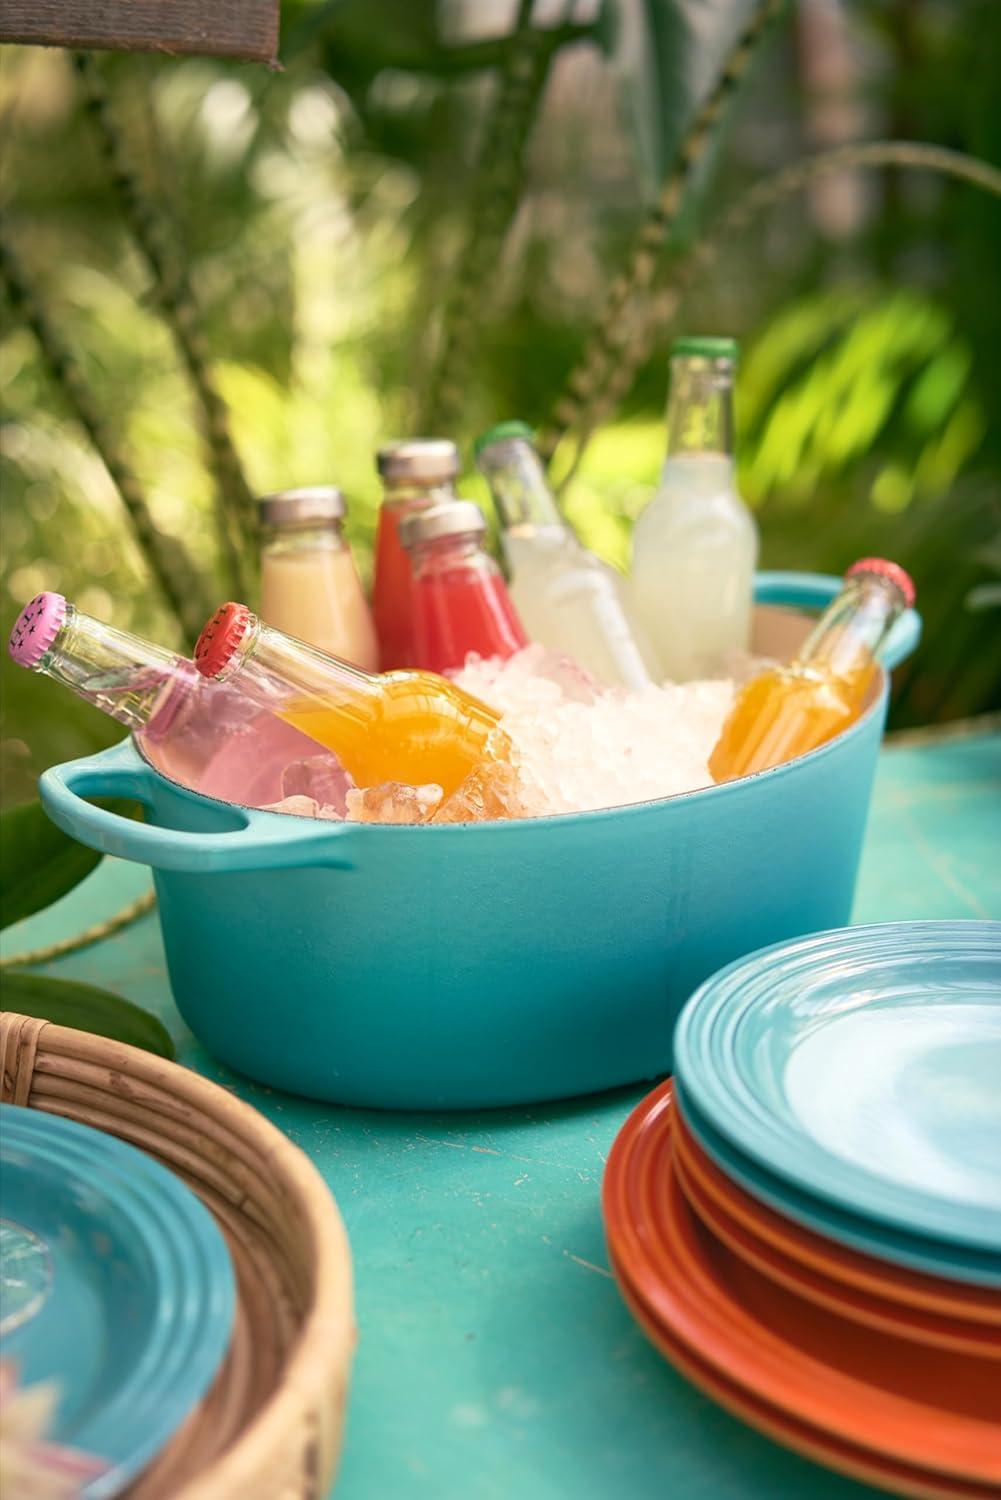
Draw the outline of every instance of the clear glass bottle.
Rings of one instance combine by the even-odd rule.
[[[379,667],[384,671],[416,665],[412,628],[410,561],[399,539],[399,526],[408,515],[451,497],[461,467],[456,445],[447,439],[420,438],[386,444],[377,454],[377,468],[382,479],[384,492],[379,514],[375,553],[373,607],[379,650]]]
[[[673,344],[667,422],[667,454],[657,494],[636,521],[633,538],[633,557],[629,589],[634,611],[658,657],[661,676],[678,681],[728,674],[733,655],[749,649],[753,578],[758,548],[757,527],[736,488],[733,436],[732,389],[738,354],[736,341],[720,338],[683,338]]]
[[[876,666],[877,652],[899,614],[914,603],[914,586],[906,571],[885,559],[862,559],[846,572],[843,590],[822,615],[796,658],[787,666],[767,670],[744,685],[735,702],[708,763],[711,774],[717,783],[761,771],[817,748],[859,718]]]
[[[482,546],[487,524],[478,505],[457,499],[413,513],[403,520],[398,534],[411,560],[414,640],[418,666],[440,673],[460,671],[471,652],[485,658],[508,658],[529,644],[499,568]]]
[[[264,535],[261,575],[261,615],[272,625],[323,650],[372,671],[378,667],[378,652],[374,623],[343,528],[347,507],[341,491],[332,485],[289,490],[264,497],[260,503]]]
[[[295,762],[316,754],[316,743],[227,686],[205,681],[191,661],[141,637],[103,623],[77,609],[61,595],[49,592],[37,596],[23,609],[11,632],[9,651],[16,664],[54,679],[131,731],[156,769],[194,790],[248,805],[260,805],[281,797],[283,771]]]
[[[502,543],[510,574],[511,596],[529,638],[579,663],[601,683],[635,689],[646,687],[657,676],[650,653],[629,615],[623,595],[623,583],[614,570],[585,549],[559,511],[534,446],[532,430],[522,422],[504,422],[484,433],[476,443],[477,463],[489,483],[502,525]]]
[[[510,747],[493,710],[447,680],[427,672],[407,670],[381,675],[369,674],[270,627],[240,603],[223,605],[206,625],[196,646],[195,659],[200,673],[221,682],[228,682],[335,754],[360,788],[373,788],[387,783],[441,786],[446,798],[458,790],[470,775],[507,761]]]

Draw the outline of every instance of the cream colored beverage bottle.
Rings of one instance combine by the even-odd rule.
[[[623,580],[611,567],[584,548],[557,508],[526,423],[505,421],[483,434],[476,444],[477,463],[489,482],[502,526],[502,543],[510,574],[510,594],[529,638],[572,659],[603,683],[638,690],[648,686],[657,676],[653,657],[630,617],[623,595]]]
[[[292,490],[265,497],[260,504],[265,531],[261,583],[261,617],[270,625],[329,654],[373,672],[378,667],[378,650],[372,617],[351,552],[342,529],[347,506],[339,490],[332,486]]]
[[[727,673],[735,653],[748,650],[754,570],[758,551],[757,527],[736,489],[733,449],[732,388],[739,347],[732,339],[688,338],[674,342],[671,361],[671,380],[667,419],[667,454],[657,494],[637,520],[633,538],[633,560],[629,591],[634,612],[657,654],[661,676],[681,681]]]

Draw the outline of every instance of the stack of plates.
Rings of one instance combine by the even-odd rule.
[[[88,1477],[74,1493],[86,1500],[108,1500],[121,1492],[179,1428],[207,1390],[229,1346],[234,1317],[235,1281],[227,1245],[210,1212],[176,1176],[146,1154],[102,1131],[40,1111],[5,1104],[0,1107],[0,1360],[10,1363],[23,1387],[50,1386],[56,1398],[54,1422],[45,1439],[89,1458]]]
[[[676,1078],[655,1090],[626,1121],[610,1156],[603,1186],[609,1254],[621,1289],[641,1326],[667,1357],[710,1395],[776,1439],[836,1468],[904,1495],[944,1497],[1001,1495],[1001,923],[902,923],[842,930],[770,948],[728,967],[703,986],[682,1014],[676,1039]]]

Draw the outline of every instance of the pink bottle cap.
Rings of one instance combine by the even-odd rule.
[[[9,653],[17,664],[28,669],[36,669],[45,654],[51,647],[65,621],[68,603],[60,593],[44,592],[39,594],[24,607],[13,626],[9,641]]]
[[[194,658],[199,671],[205,677],[214,678],[221,674],[230,662],[249,629],[252,615],[247,606],[236,602],[229,602],[219,607],[202,630],[195,647]]]
[[[884,577],[896,585],[903,597],[908,608],[912,607],[915,601],[916,593],[913,582],[908,573],[896,563],[882,558],[865,558],[856,562],[849,568],[844,576],[848,578],[862,574],[868,574]]]

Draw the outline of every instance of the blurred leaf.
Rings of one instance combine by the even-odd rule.
[[[72,889],[94,869],[103,856],[67,836],[51,822],[38,801],[33,801],[0,813],[0,926],[6,927],[48,906]]]
[[[0,928],[9,926],[52,904],[70,891],[92,871],[103,856],[66,835],[48,818],[40,802],[36,800],[4,810],[0,815]],[[126,799],[94,798],[95,805],[127,818],[142,818],[142,809],[139,804]]]
[[[622,105],[634,135],[641,179],[651,195],[670,168],[683,135],[701,101],[710,90],[723,61],[754,8],[754,0],[614,0],[615,23],[603,23],[608,32],[613,65],[619,76]]]
[[[3,1002],[6,1009],[119,1041],[172,1060],[174,1056],[174,1047],[169,1035],[159,1020],[134,1004],[106,991],[78,982],[28,974],[9,968],[3,976]]]

